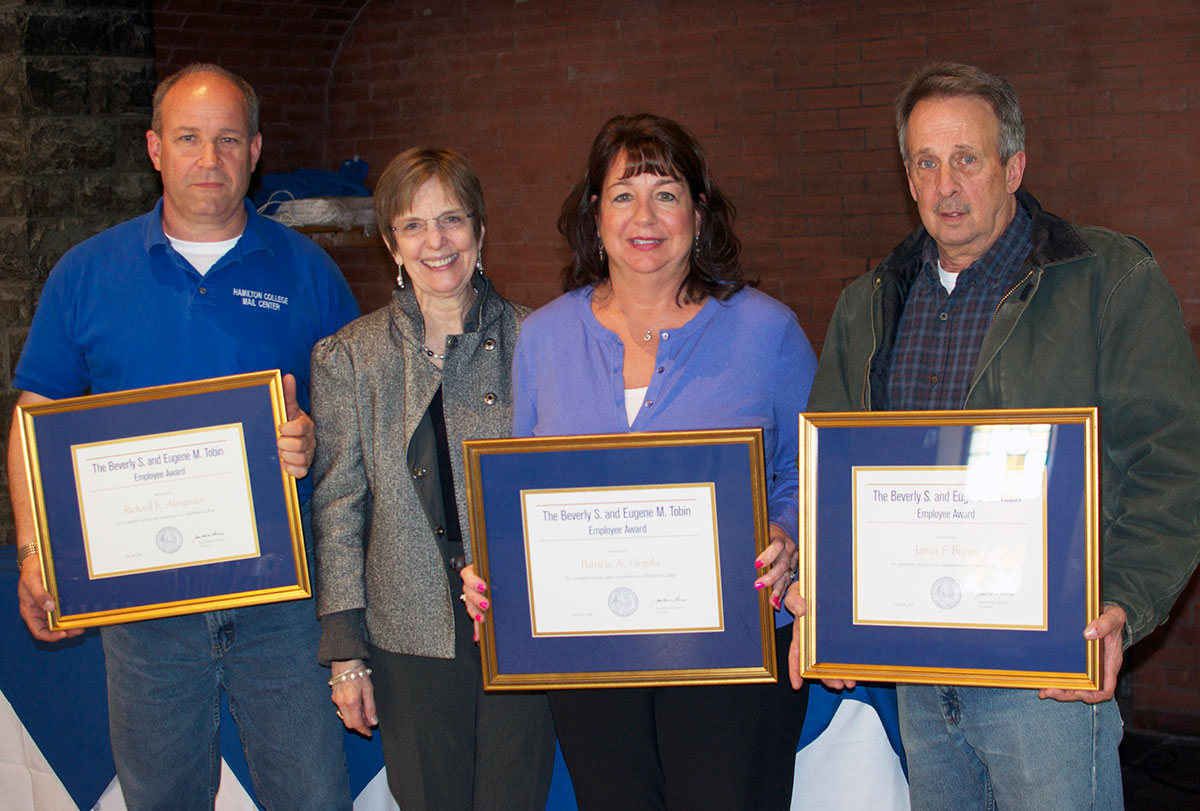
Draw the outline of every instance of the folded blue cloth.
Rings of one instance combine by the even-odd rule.
[[[371,192],[363,184],[368,172],[368,163],[357,156],[343,162],[337,172],[312,169],[300,169],[292,172],[266,174],[262,176],[260,188],[252,199],[255,208],[265,215],[271,215],[281,202],[292,199],[320,197],[370,196]]]

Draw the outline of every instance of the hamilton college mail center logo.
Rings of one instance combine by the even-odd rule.
[[[288,296],[267,292],[242,288],[232,288],[232,294],[241,299],[241,303],[245,306],[277,311],[289,304]]]

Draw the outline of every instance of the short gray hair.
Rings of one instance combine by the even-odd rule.
[[[958,63],[942,62],[927,65],[912,76],[900,91],[895,103],[895,117],[900,151],[906,166],[908,162],[906,138],[908,121],[912,111],[918,102],[926,98],[974,96],[989,103],[997,119],[999,127],[999,141],[997,145],[1001,158],[1005,163],[1025,147],[1025,132],[1022,114],[1016,92],[1012,85],[1001,77],[987,73],[976,67]]]
[[[235,85],[243,96],[249,129],[249,136],[254,137],[259,131],[259,98],[253,88],[246,80],[230,71],[215,64],[207,63],[192,63],[164,79],[156,88],[153,98],[151,129],[160,136],[162,135],[162,106],[164,98],[170,89],[181,80],[194,74],[203,73],[213,74],[225,79]]]

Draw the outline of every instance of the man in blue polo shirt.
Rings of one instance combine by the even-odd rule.
[[[283,370],[288,422],[281,426],[278,444],[283,470],[298,478],[306,535],[310,486],[305,478],[315,445],[307,407],[309,357],[313,344],[359,314],[344,278],[326,254],[306,238],[257,214],[244,197],[261,149],[256,92],[241,78],[213,65],[196,64],[162,81],[154,96],[152,128],[146,133],[148,154],[163,180],[163,197],[152,212],[101,233],[68,251],[48,277],[15,376],[19,404],[277,368]],[[225,692],[239,729],[258,801],[267,809],[349,809],[351,805],[340,724],[329,706],[325,673],[315,664],[319,630],[311,603],[294,601],[105,627],[101,632],[106,657],[112,746],[123,797],[129,809],[211,809],[220,776],[218,728],[220,692]],[[45,612],[54,606],[41,581],[17,421],[13,421],[8,463],[21,566],[19,608],[34,638],[53,642],[80,631],[49,631]]]

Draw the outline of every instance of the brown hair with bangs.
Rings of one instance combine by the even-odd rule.
[[[416,193],[429,179],[437,179],[450,197],[456,200],[472,216],[471,222],[477,242],[486,223],[486,208],[480,182],[468,159],[455,149],[424,146],[409,149],[399,154],[388,164],[376,185],[374,196],[374,205],[378,227],[390,251],[394,254],[396,250],[395,234],[390,230],[394,220],[411,209]]]
[[[702,148],[688,130],[673,120],[649,114],[613,117],[606,122],[592,144],[585,174],[563,203],[557,226],[571,249],[572,259],[562,270],[564,292],[609,279],[608,261],[600,256],[601,243],[596,222],[605,177],[617,157],[623,153],[628,161],[624,177],[648,173],[681,181],[686,184],[694,207],[700,215],[700,230],[695,250],[689,253],[689,271],[678,293],[683,303],[699,302],[710,296],[723,301],[746,285],[739,264],[740,243],[732,229],[736,209],[712,180]]]

